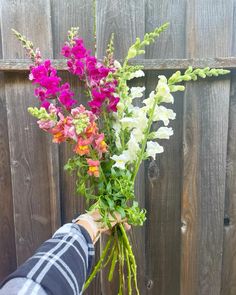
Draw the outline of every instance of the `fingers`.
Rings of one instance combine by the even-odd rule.
[[[131,224],[130,226],[127,222],[125,223],[124,224],[125,230],[128,231],[131,229]]]

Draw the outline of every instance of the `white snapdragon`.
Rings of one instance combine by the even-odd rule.
[[[127,162],[131,161],[130,154],[126,149],[125,151],[123,151],[121,155],[117,156],[119,155],[114,155],[110,158],[115,161],[115,164],[111,167],[116,167],[123,170],[125,169],[125,166]]]
[[[149,97],[143,100],[143,102],[146,106],[146,109],[149,110],[152,108],[155,100],[155,93],[153,90],[149,95]]]
[[[129,151],[131,161],[135,161],[137,159],[137,155],[140,150],[140,146],[139,146],[138,142],[132,132],[129,140],[128,143],[128,153]]]
[[[140,143],[144,138],[144,133],[142,129],[138,127],[136,128],[134,128],[131,133],[134,137],[135,137],[136,141]]]
[[[169,120],[174,120],[176,116],[172,109],[169,109],[163,106],[156,106],[154,113],[153,120],[154,121],[163,121],[163,122],[166,127],[169,123]]]
[[[112,123],[112,127],[115,132],[115,143],[117,148],[120,149],[122,147],[120,138],[121,124],[119,120],[118,121],[118,117],[117,113],[113,113],[113,116],[115,120]]]
[[[156,131],[151,133],[151,138],[154,139],[169,139],[173,134],[173,129],[170,127],[161,127]]]
[[[130,95],[132,99],[137,98],[139,98],[143,96],[143,92],[145,91],[145,87],[131,87],[130,90]]]
[[[116,60],[114,60],[114,66],[118,69],[122,68],[121,67],[121,64]]]
[[[142,70],[139,70],[135,71],[136,72],[130,74],[129,80],[134,79],[132,78],[137,78],[145,76],[145,74]]]
[[[169,89],[167,78],[165,76],[161,75],[159,75],[159,80],[157,86],[157,95],[161,97],[161,102],[170,103],[174,103],[174,99],[170,92],[170,87]]]
[[[130,130],[136,126],[137,126],[137,118],[133,117],[125,117],[120,120],[122,127],[123,130],[126,129]]]
[[[152,141],[148,141],[147,144],[146,153],[148,157],[152,157],[154,160],[156,156],[156,154],[161,153],[164,151],[163,147],[156,142]]]
[[[148,121],[147,114],[147,110],[145,108],[135,107],[133,109],[133,116],[136,120],[136,122],[137,122],[135,127],[140,128],[142,130],[143,130],[147,127]]]

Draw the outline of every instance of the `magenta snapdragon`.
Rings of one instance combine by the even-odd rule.
[[[106,67],[102,62],[98,61],[96,57],[91,55],[89,50],[86,49],[82,39],[75,37],[71,45],[68,41],[62,49],[62,55],[68,59],[67,63],[69,71],[73,74],[78,76],[80,80],[84,81],[90,92],[91,96],[91,101],[88,103],[93,113],[100,113],[103,106],[106,106],[107,111],[112,112],[110,111],[117,112],[117,103],[119,102],[119,98],[116,92],[117,80],[112,77],[109,77],[109,73],[115,72],[117,68],[113,67]]]
[[[51,99],[58,99],[61,104],[69,111],[73,105],[77,102],[74,98],[74,93],[72,92],[68,83],[61,84],[61,79],[62,78],[58,77],[56,69],[51,65],[51,60],[46,60],[43,62],[36,62],[35,65],[30,67],[30,72],[29,79],[35,84],[40,85],[35,90],[35,94],[41,102],[41,106],[48,109]]]

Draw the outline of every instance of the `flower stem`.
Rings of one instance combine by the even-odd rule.
[[[99,260],[94,268],[93,272],[91,274],[85,283],[84,287],[83,288],[83,292],[87,289],[93,279],[96,275],[101,269],[102,268],[102,264],[105,258],[110,247],[111,242],[113,238],[112,234],[108,241],[105,248],[104,249],[101,256]]]
[[[144,140],[143,138],[142,143],[141,151],[139,155],[138,159],[134,168],[133,177],[132,175],[132,180],[134,181],[138,172],[140,165],[143,159],[143,155],[145,151],[145,149],[150,131],[153,121],[153,119],[155,108],[158,103],[159,96],[156,96],[151,110],[149,115],[147,128],[146,128],[144,136]]]
[[[128,252],[128,256],[130,259],[131,267],[131,271],[132,269],[133,275],[134,283],[137,295],[140,295],[137,282],[137,267],[134,254],[133,253],[130,243],[128,239],[128,237],[124,228],[122,224],[119,224],[119,227],[121,231],[124,244]]]
[[[127,277],[128,283],[127,281],[128,295],[132,295],[132,287],[131,282],[132,276],[131,271],[129,254],[127,248],[125,248],[125,253],[127,268],[127,273],[128,271]]]

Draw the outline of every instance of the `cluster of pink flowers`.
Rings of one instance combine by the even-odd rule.
[[[98,127],[96,123],[97,118],[95,114],[90,111],[86,110],[82,104],[78,107],[71,109],[70,115],[64,116],[54,105],[50,104],[48,110],[48,114],[57,114],[59,119],[58,121],[47,119],[38,121],[39,127],[53,135],[53,142],[59,143],[69,141],[74,144],[74,152],[81,156],[85,156],[88,166],[89,164],[88,174],[99,178],[99,170],[100,160],[107,151],[107,145],[104,140],[104,133],[99,133]]]
[[[82,39],[75,37],[71,45],[68,41],[62,49],[62,54],[68,59],[67,64],[70,72],[78,76],[80,80],[84,80],[91,94],[92,100],[88,103],[93,113],[99,114],[105,105],[107,111],[111,112],[112,111],[117,112],[117,103],[119,102],[119,98],[115,93],[117,84],[117,80],[113,78],[109,77],[109,73],[115,72],[117,70],[114,66],[107,67],[97,60],[97,58],[91,55],[89,50],[86,49]]]
[[[47,60],[43,62],[40,61],[40,54],[37,58],[34,66],[31,66],[30,71],[29,79],[35,84],[40,85],[35,90],[35,94],[41,102],[41,106],[48,109],[51,99],[58,99],[61,104],[68,110],[77,102],[74,98],[73,100],[74,93],[72,92],[68,83],[60,84],[62,78],[58,77],[56,69],[51,65],[51,61]]]

